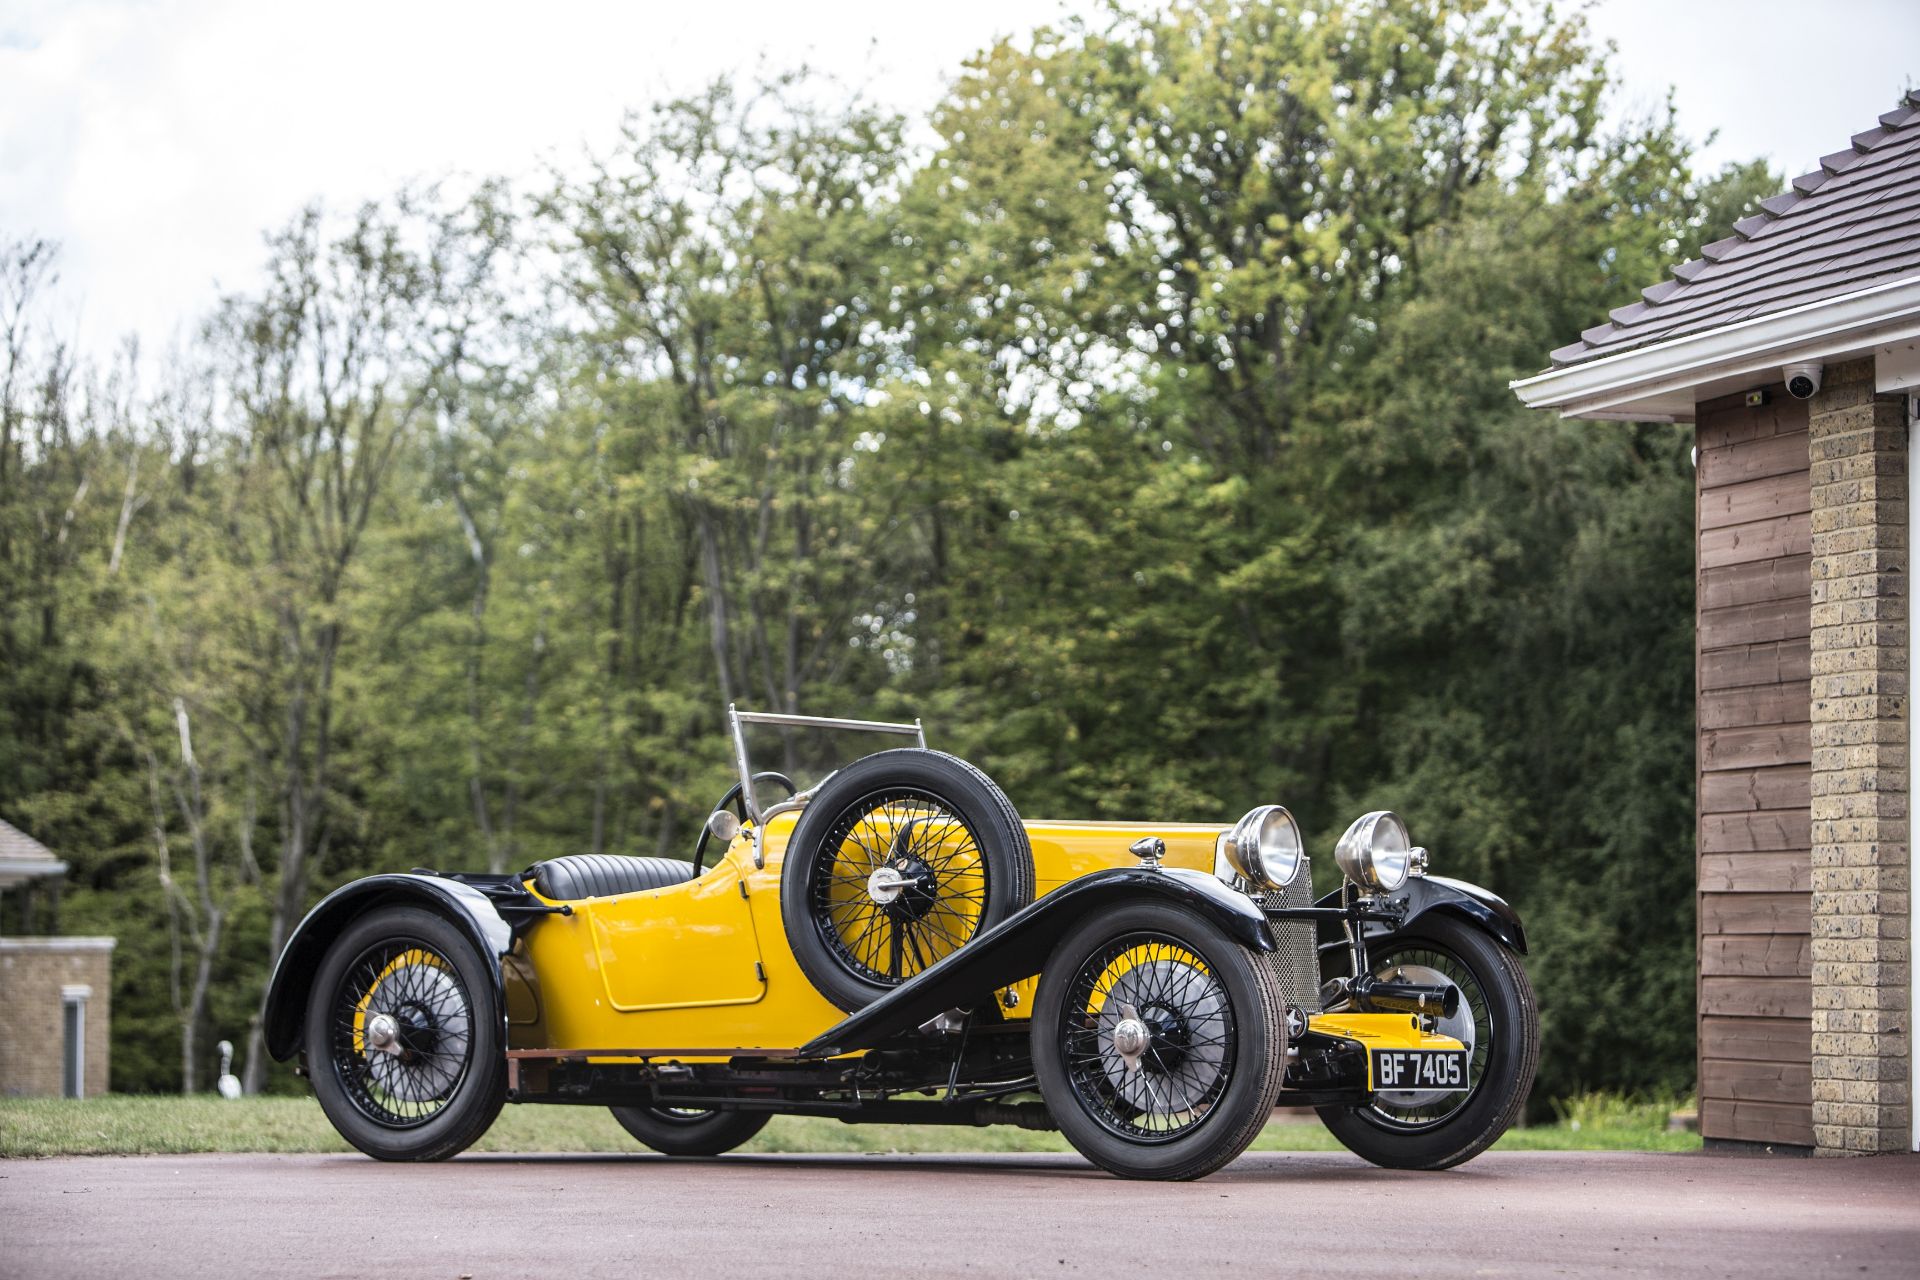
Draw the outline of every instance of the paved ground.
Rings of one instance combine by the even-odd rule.
[[[200,1156],[0,1161],[0,1277],[138,1275],[156,1277],[324,1276],[491,1277],[549,1276],[995,1274],[1183,1275],[1313,1273],[1339,1277],[1616,1275],[1912,1277],[1920,1273],[1920,1156],[1841,1161],[1708,1155],[1494,1154],[1440,1176],[1379,1172],[1343,1155],[1253,1153],[1206,1182],[1181,1185],[1121,1183],[1068,1156],[772,1156],[675,1163],[644,1156],[469,1156],[441,1166],[391,1166],[349,1156]]]

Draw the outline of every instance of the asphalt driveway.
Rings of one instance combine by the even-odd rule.
[[[1071,1156],[772,1156],[672,1162],[648,1156],[467,1156],[439,1166],[393,1166],[351,1156],[205,1156],[0,1161],[0,1277],[398,1276],[433,1277],[1001,1274],[1176,1275],[1315,1273],[1343,1276],[1913,1276],[1920,1271],[1920,1157],[1826,1160],[1739,1156],[1560,1153],[1491,1154],[1444,1175],[1379,1172],[1346,1155],[1253,1153],[1204,1183],[1173,1185],[1117,1182]]]

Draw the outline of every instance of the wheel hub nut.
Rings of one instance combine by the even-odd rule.
[[[368,1019],[365,1026],[364,1038],[368,1049],[379,1052],[392,1053],[400,1052],[397,1020],[389,1013],[379,1013]]]
[[[908,878],[898,869],[890,864],[883,864],[873,870],[868,879],[867,890],[870,897],[876,904],[887,905],[897,900],[909,882]]]
[[[1120,1010],[1121,1017],[1112,1029],[1111,1038],[1114,1051],[1123,1061],[1130,1072],[1138,1069],[1142,1058],[1151,1044],[1151,1031],[1132,1005],[1123,1005]]]

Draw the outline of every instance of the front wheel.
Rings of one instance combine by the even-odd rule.
[[[1429,915],[1407,930],[1369,944],[1369,957],[1375,977],[1458,987],[1462,995],[1456,1016],[1441,1020],[1437,1030],[1461,1041],[1469,1051],[1469,1090],[1461,1094],[1432,1091],[1381,1091],[1366,1106],[1323,1106],[1317,1112],[1335,1137],[1356,1154],[1379,1166],[1412,1170],[1439,1170],[1458,1165],[1489,1148],[1518,1117],[1531,1088],[1539,1057],[1539,1015],[1531,984],[1517,957],[1480,929],[1449,917]]]
[[[386,1161],[443,1160],[467,1148],[486,1131],[506,1100],[503,1024],[490,962],[445,918],[417,907],[388,907],[368,913],[348,926],[331,945],[315,977],[307,1013],[305,1046],[314,1092],[326,1115],[345,1139],[364,1153]]]
[[[756,1136],[770,1120],[770,1113],[686,1108],[655,1104],[646,1106],[609,1108],[613,1116],[634,1138],[647,1147],[666,1156],[716,1157],[740,1146]]]
[[[1123,1178],[1189,1181],[1213,1173],[1244,1151],[1268,1120],[1280,1089],[1286,1061],[1285,1009],[1277,979],[1269,961],[1186,908],[1163,903],[1140,903],[1090,918],[1069,932],[1044,964],[1031,1031],[1036,1076],[1051,1115],[1075,1149],[1095,1164]]]

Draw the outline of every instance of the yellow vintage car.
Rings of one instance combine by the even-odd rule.
[[[1344,884],[1315,902],[1298,824],[1283,806],[1263,804],[1231,823],[1024,821],[985,773],[927,746],[921,725],[728,711],[738,780],[712,811],[690,860],[591,854],[551,858],[514,875],[421,871],[359,879],[319,902],[288,941],[270,984],[266,1041],[278,1060],[298,1059],[330,1121],[360,1150],[384,1160],[443,1160],[476,1141],[507,1102],[606,1105],[640,1143],[671,1156],[715,1156],[750,1140],[774,1114],[817,1114],[844,1120],[1058,1128],[1091,1162],[1126,1178],[1193,1179],[1215,1171],[1244,1150],[1278,1106],[1313,1107],[1341,1142],[1376,1165],[1444,1169],[1487,1149],[1519,1114],[1538,1060],[1538,1011],[1521,961],[1526,937],[1511,907],[1489,891],[1434,875],[1394,813],[1371,812],[1352,824],[1334,852]],[[914,745],[865,756],[806,788],[749,762],[748,726],[907,735]]]

